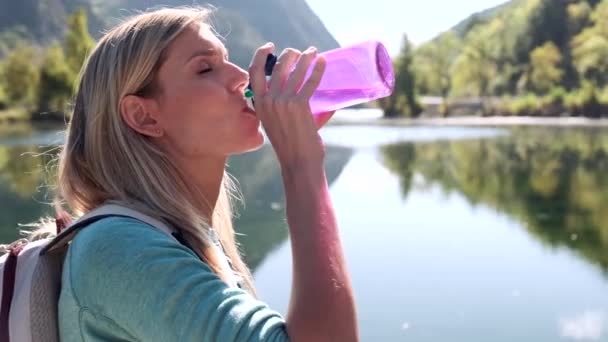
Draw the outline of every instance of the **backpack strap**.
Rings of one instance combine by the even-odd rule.
[[[61,250],[69,244],[69,243],[80,230],[96,221],[107,217],[114,216],[130,217],[138,220],[150,225],[163,232],[175,239],[174,234],[176,232],[164,223],[140,212],[115,203],[108,203],[97,208],[88,213],[77,220],[64,230],[51,241],[47,245],[40,253],[43,254]]]
[[[17,264],[17,258],[26,243],[22,240],[18,240],[10,246],[7,258],[4,266],[4,270],[1,276],[3,277],[1,292],[0,313],[0,342],[10,342],[9,327],[9,319],[12,297],[13,299]]]

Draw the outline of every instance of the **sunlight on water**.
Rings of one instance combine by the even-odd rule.
[[[360,109],[348,109],[338,110],[331,119],[332,121],[351,122],[367,121],[371,120],[380,119],[383,117],[383,112],[375,108],[364,108]]]
[[[43,131],[41,132],[33,131],[29,134],[17,136],[10,136],[0,137],[0,145],[5,146],[24,146],[29,145],[44,146],[55,145],[63,143],[65,136],[64,131],[56,130],[49,131]]]
[[[603,332],[608,328],[608,316],[602,311],[586,311],[581,314],[574,317],[561,319],[560,322],[560,333],[562,337],[569,338],[579,341],[599,341],[604,337],[608,338]]]
[[[394,127],[372,126],[326,126],[319,132],[325,144],[357,148],[366,147],[371,147],[400,142],[419,142],[443,140],[456,140],[482,138],[490,138],[508,134],[508,130],[493,128],[474,128],[452,127]]]

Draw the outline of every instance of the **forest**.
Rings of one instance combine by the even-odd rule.
[[[479,115],[559,116],[582,116],[596,118],[608,115],[608,0],[513,0],[503,5],[474,15],[452,29],[441,34],[432,40],[415,48],[405,35],[400,53],[394,60],[397,81],[394,95],[380,103],[388,116],[418,116],[423,110],[420,100],[420,96],[433,96],[442,98],[440,112],[444,117],[452,113],[452,104],[463,98],[478,99],[481,104]]]

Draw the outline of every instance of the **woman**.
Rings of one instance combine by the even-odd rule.
[[[324,71],[324,59],[317,58],[312,76],[304,83],[305,72],[317,56],[313,48],[300,52],[289,48],[281,53],[271,81],[265,81],[264,60],[275,49],[270,42],[257,50],[248,73],[230,62],[224,47],[206,22],[209,11],[201,9],[164,9],[137,15],[114,28],[100,40],[83,69],[74,110],[59,162],[59,194],[77,217],[109,201],[117,201],[173,226],[180,234],[182,243],[139,221],[129,218],[109,217],[92,224],[75,236],[65,260],[59,308],[60,337],[62,341],[349,341],[358,340],[353,296],[323,168],[324,150],[316,128],[325,122],[314,122],[308,103]],[[230,181],[224,169],[228,156],[257,149],[263,144],[262,124],[280,162],[286,197],[286,211],[293,252],[293,286],[286,320],[256,299],[250,273],[237,251],[231,222]],[[243,93],[250,81],[256,97],[256,112],[247,108]],[[215,242],[224,249],[211,248]]]

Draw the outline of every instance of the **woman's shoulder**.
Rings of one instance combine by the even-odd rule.
[[[82,228],[75,237],[70,245],[69,252],[73,260],[77,260],[82,263],[91,262],[97,264],[108,258],[111,259],[133,257],[140,254],[144,250],[157,248],[166,249],[172,249],[176,248],[191,253],[194,257],[194,253],[188,249],[184,249],[174,238],[150,225],[133,218],[116,216],[104,218],[94,222],[87,226]]]
[[[109,217],[97,221],[82,229],[73,240],[69,248],[64,265],[69,271],[69,279],[75,292],[85,293],[92,291],[105,291],[101,288],[111,285],[131,283],[136,284],[148,277],[143,271],[151,270],[158,271],[162,269],[162,265],[169,267],[174,264],[176,259],[199,264],[201,270],[207,269],[195,253],[164,232],[136,219],[124,217]]]
[[[180,243],[172,236],[142,221],[129,217],[111,216],[94,222],[83,228],[77,234],[70,245],[68,253],[72,259],[82,263],[105,264],[104,260],[123,260],[125,264],[131,259],[135,259],[159,257],[169,257],[176,253],[186,253],[197,259],[199,258],[194,252]],[[150,253],[154,251],[158,253]]]
[[[70,247],[64,270],[64,302],[71,304],[63,307],[64,320],[65,325],[77,319],[82,333],[87,336],[102,332],[109,335],[125,332],[135,340],[152,341],[288,341],[284,319],[276,312],[241,289],[230,286],[220,278],[190,250],[166,234],[134,219],[118,218],[108,218],[96,222],[79,233]],[[100,327],[105,321],[110,327]],[[81,316],[84,311],[89,316]]]
[[[71,243],[70,249],[79,249],[80,246],[88,252],[100,250],[119,248],[126,245],[132,248],[141,245],[164,241],[175,242],[173,238],[163,232],[148,224],[133,218],[120,216],[110,216],[94,222],[85,227],[82,227]]]

